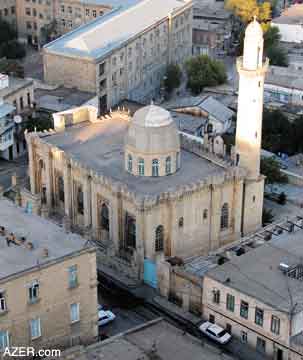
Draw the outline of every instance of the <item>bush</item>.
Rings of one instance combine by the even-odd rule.
[[[283,192],[282,191],[279,195],[278,199],[278,203],[282,205],[285,205],[287,200],[287,197],[285,193]]]
[[[262,226],[265,226],[273,222],[274,218],[274,215],[272,214],[272,210],[268,210],[265,208],[263,208],[262,219]]]
[[[20,59],[24,57],[25,57],[26,53],[24,45],[20,43],[16,40],[11,40],[11,41],[4,43],[0,46],[0,56],[9,59]]]
[[[169,64],[167,68],[165,81],[164,82],[165,89],[168,94],[170,94],[174,89],[179,87],[181,83],[181,79],[182,73],[180,68],[179,65],[175,64]]]
[[[188,60],[185,65],[188,79],[187,87],[195,94],[199,94],[205,86],[216,86],[225,83],[227,79],[226,70],[224,65],[221,61],[213,60],[206,55],[199,55]]]

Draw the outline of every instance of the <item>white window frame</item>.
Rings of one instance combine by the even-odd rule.
[[[0,313],[2,312],[6,312],[7,310],[6,300],[5,291],[1,290],[0,291],[0,295],[1,293],[3,297],[0,297]]]
[[[30,331],[31,339],[36,339],[41,337],[41,322],[40,318],[30,319]],[[37,333],[37,334],[33,332],[33,329],[38,330]],[[36,324],[38,325],[36,329],[36,325],[34,329],[33,324]]]
[[[71,323],[75,323],[80,321],[80,304],[78,303],[74,303],[70,304],[70,319]],[[73,318],[74,313],[73,311],[73,307],[77,308],[76,309],[76,316],[77,317]]]
[[[6,340],[2,342],[2,340],[0,342],[0,351],[5,349],[5,348],[10,346],[9,343],[9,332],[6,330],[0,330],[0,339],[5,339]],[[1,336],[2,335],[4,336]]]

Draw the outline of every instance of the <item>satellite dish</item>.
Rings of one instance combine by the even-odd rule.
[[[15,117],[14,115],[14,121],[16,124],[20,124],[22,121],[22,117],[20,115],[16,115]]]

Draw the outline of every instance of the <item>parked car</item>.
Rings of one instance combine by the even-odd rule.
[[[231,336],[226,330],[219,326],[210,322],[205,322],[199,326],[199,330],[204,334],[215,341],[221,344],[225,344],[231,340]]]
[[[114,313],[108,310],[104,310],[100,304],[98,307],[98,325],[101,326],[105,325],[108,323],[113,321],[116,317]]]

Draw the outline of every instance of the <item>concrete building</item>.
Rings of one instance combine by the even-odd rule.
[[[232,13],[224,8],[224,2],[214,2],[210,4],[208,3],[196,1],[193,7],[193,55],[199,55],[203,54],[212,57],[223,57],[231,50],[232,42],[232,32],[233,22]]]
[[[125,98],[141,102],[154,97],[159,91],[167,65],[172,62],[181,64],[191,55],[192,41],[192,13],[190,1],[170,0],[164,2],[160,0],[144,0],[126,9],[118,8],[104,16],[52,42],[44,47],[44,72],[45,80],[52,84],[63,84],[68,87],[75,87],[81,90],[98,93],[100,114],[105,112]]]
[[[34,99],[33,82],[34,81],[10,77],[0,73],[0,157],[8,160],[12,160],[23,154],[26,150],[26,143],[21,131],[22,113],[27,110],[32,106]]]
[[[0,18],[6,21],[15,26],[16,26],[16,0],[2,0],[0,4]]]
[[[111,339],[100,342],[87,347],[75,347],[64,352],[61,356],[61,360],[99,360],[103,359],[126,360],[131,360],[140,359],[144,360],[151,359],[161,359],[165,360],[169,359],[173,356],[175,360],[182,360],[190,355],[190,360],[222,360],[227,359],[226,355],[221,353],[217,348],[206,344],[202,347],[201,341],[188,334],[184,334],[182,330],[178,329],[162,319],[157,319],[120,334]],[[232,360],[232,356],[227,357]],[[171,344],[174,344],[173,349]]]
[[[270,66],[269,70],[267,74],[264,88],[265,92],[265,97],[267,101],[272,101],[284,104],[287,104],[295,106],[303,106],[303,73],[302,75],[303,62],[301,67],[294,66],[284,67]]]
[[[14,0],[16,8],[17,24],[19,38],[25,42],[38,46],[42,45],[45,41],[43,33],[44,29],[48,28],[52,29],[50,37],[57,37],[97,18],[102,16],[114,8],[131,4],[138,0],[128,0],[124,1],[118,0],[53,0],[34,1],[24,0]]]
[[[0,277],[0,347],[1,353],[6,346],[33,346],[36,350],[45,348],[49,349],[64,348],[78,344],[88,344],[96,341],[98,335],[96,253],[94,248],[88,246],[86,240],[75,234],[67,234],[58,226],[42,218],[24,211],[3,197],[0,201],[0,245],[1,251],[0,262],[1,266]]]
[[[281,40],[284,42],[301,44],[303,41],[302,23],[303,13],[303,4],[294,4],[282,12],[281,16],[272,20],[272,25],[278,27],[280,31],[281,35]]]
[[[204,276],[203,289],[203,313],[204,317],[227,328],[244,343],[254,348],[264,356],[276,360],[291,359],[302,359],[303,353],[302,339],[303,333],[302,318],[303,314],[302,301],[302,277],[301,273],[302,263],[302,220],[297,220],[290,233],[282,230],[282,234],[267,243],[240,256],[235,256],[228,262],[211,270]],[[290,221],[287,226],[292,226]]]

